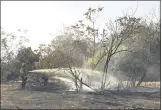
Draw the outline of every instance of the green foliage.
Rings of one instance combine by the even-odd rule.
[[[89,65],[94,64],[100,59],[100,56],[96,56],[88,58],[88,61],[87,62]]]
[[[84,15],[89,21],[93,21],[94,19],[94,14],[103,10],[104,7],[99,7],[96,9],[89,8],[88,10]],[[92,17],[93,17],[93,18],[92,19]]]
[[[132,54],[125,54],[123,58],[122,56],[119,60],[118,64],[117,64],[119,69],[124,72],[125,72],[125,75],[129,75],[129,77],[134,77],[134,79],[138,79],[141,83],[147,75],[144,74],[146,74],[148,67],[152,65],[157,64],[159,65],[160,59],[160,34],[159,25],[156,25],[161,23],[157,23],[157,24],[152,22],[147,24],[146,22],[142,22],[140,27],[138,28],[138,32],[134,33],[134,36],[125,43],[125,47],[126,46],[133,50]],[[144,77],[142,78],[143,75],[145,75]],[[140,76],[141,78],[141,79],[139,78]]]
[[[35,68],[32,68],[32,66],[34,63],[35,62],[39,61],[39,54],[35,54],[32,50],[31,47],[26,48],[24,47],[22,48],[18,51],[17,58],[17,60],[22,64],[23,63],[27,65],[27,70],[31,70]]]
[[[0,78],[6,78],[7,74],[13,72],[18,72],[20,68],[21,63],[17,61],[16,57],[18,50],[24,45],[22,44],[28,41],[28,40],[25,35],[26,33],[26,31],[19,30],[18,33],[21,36],[15,35],[16,34],[6,32],[2,27],[1,30],[1,75],[2,77]]]

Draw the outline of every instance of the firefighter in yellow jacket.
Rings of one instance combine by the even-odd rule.
[[[21,86],[23,88],[25,88],[26,83],[27,79],[27,70],[25,64],[26,63],[22,63],[20,71],[20,76],[22,81]]]

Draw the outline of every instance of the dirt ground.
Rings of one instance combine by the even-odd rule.
[[[114,94],[107,92],[106,91],[105,95],[90,93],[77,93],[73,91],[64,91],[60,89],[57,89],[60,87],[57,85],[55,85],[48,88],[40,88],[29,90],[30,89],[22,90],[19,87],[19,83],[11,82],[4,82],[6,83],[1,82],[1,109],[80,109],[120,109],[136,108],[151,109],[160,109],[160,92],[144,93],[135,92],[137,93],[128,92],[115,92]]]

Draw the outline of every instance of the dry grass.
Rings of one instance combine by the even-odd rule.
[[[2,84],[1,85],[1,89],[6,90],[8,90],[12,88],[13,89],[19,88],[21,86],[19,85],[20,83],[19,84],[15,82],[11,83],[10,82],[6,82]]]
[[[141,86],[145,86],[148,87],[146,86],[153,87],[160,87],[161,82],[142,82]]]
[[[65,91],[60,92],[53,91],[55,92],[39,91],[31,91],[25,90],[13,89],[19,87],[18,81],[17,83],[9,82],[10,83],[5,83],[1,84],[1,103],[2,109],[6,108],[7,109],[16,109],[16,105],[17,106],[22,109],[66,109],[80,109],[78,108],[85,109],[117,109],[122,108],[120,109],[133,108],[145,108],[145,109],[149,108],[160,109],[160,97],[155,96],[158,93],[151,93],[151,95],[135,94],[131,95],[127,94],[121,94],[115,95],[115,99],[111,97],[109,93],[104,96],[103,95],[99,95],[83,93],[77,94],[79,93]]]

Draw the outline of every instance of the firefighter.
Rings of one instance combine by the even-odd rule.
[[[44,86],[46,86],[48,82],[48,76],[44,74],[42,74],[42,77]]]
[[[20,76],[22,81],[21,86],[24,90],[26,84],[27,78],[27,70],[25,66],[25,63],[22,63],[20,71]]]

